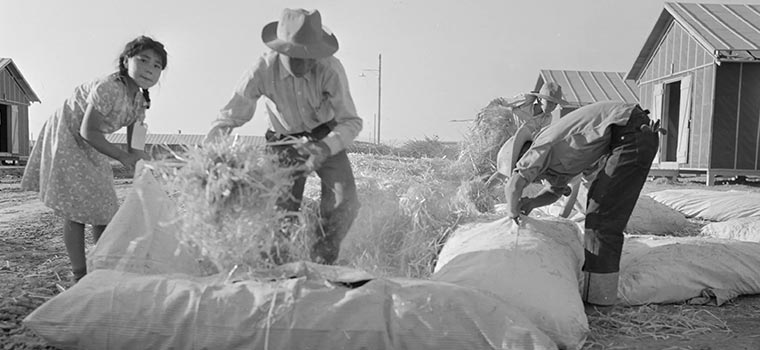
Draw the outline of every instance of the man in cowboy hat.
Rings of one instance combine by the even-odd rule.
[[[611,306],[616,302],[619,266],[623,242],[623,232],[644,184],[659,144],[659,121],[653,123],[648,116],[649,112],[641,109],[639,105],[613,101],[604,101],[581,107],[553,123],[537,135],[523,155],[518,154],[529,136],[522,136],[511,145],[510,154],[504,157],[510,160],[508,172],[510,176],[505,189],[507,196],[507,216],[520,223],[520,215],[527,215],[534,208],[550,204],[562,196],[571,194],[568,183],[604,156],[609,156],[589,188],[585,225],[585,251],[583,300],[590,306]],[[538,179],[544,180],[549,184],[533,198],[522,197],[524,187]]]
[[[528,125],[533,133],[535,134],[550,123],[552,118],[552,113],[558,106],[565,106],[569,104],[563,97],[561,86],[554,82],[545,82],[538,92],[533,91],[521,94],[513,98],[509,101],[504,98],[498,98],[498,103],[505,107],[509,108],[513,115],[515,128],[518,128],[524,125]]]
[[[510,175],[508,164],[514,163],[516,159],[510,160],[506,157],[517,156],[517,153],[507,155],[510,149],[517,143],[518,150],[527,140],[531,140],[538,132],[551,123],[552,113],[558,105],[565,106],[570,104],[562,98],[561,86],[553,82],[544,83],[538,92],[530,92],[519,95],[510,102],[503,98],[497,99],[498,103],[510,109],[513,119],[513,124],[508,125],[508,132],[513,135],[501,147],[497,155],[497,164],[496,171],[486,181],[486,186],[491,186],[495,180],[502,180]]]
[[[228,135],[233,128],[241,126],[253,117],[258,99],[264,98],[270,124],[265,136],[270,143],[292,138],[305,139],[309,142],[296,146],[272,146],[273,150],[279,152],[283,163],[288,165],[301,164],[317,173],[321,180],[321,203],[322,233],[312,248],[312,260],[330,265],[337,259],[341,242],[358,214],[359,204],[352,168],[345,151],[362,129],[362,120],[357,114],[349,89],[343,65],[333,55],[338,49],[338,39],[322,24],[320,12],[301,9],[285,9],[279,21],[267,24],[262,30],[262,40],[272,51],[257,59],[237,87],[228,103],[223,107],[206,138],[212,141],[221,135]],[[308,172],[294,176],[291,197],[283,200],[280,206],[287,211],[299,211]]]

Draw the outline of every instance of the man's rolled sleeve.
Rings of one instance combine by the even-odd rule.
[[[550,145],[535,145],[528,150],[517,162],[515,168],[514,173],[518,174],[530,183],[534,181],[545,169],[547,167],[550,150]]]
[[[326,83],[326,87],[329,94],[329,102],[333,109],[336,126],[323,140],[330,150],[332,155],[336,154],[349,146],[358,135],[363,126],[363,121],[358,115],[352,98],[349,89],[347,78],[343,67],[337,59],[331,61],[332,68],[335,73],[327,78]]]

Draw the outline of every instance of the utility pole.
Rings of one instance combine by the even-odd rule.
[[[382,55],[378,53],[378,97],[377,116],[376,129],[377,127],[376,136],[376,144],[380,144],[381,140],[380,138],[381,132],[380,134],[381,120],[381,94],[382,72]]]
[[[380,136],[381,136],[380,128],[381,126],[381,117],[382,79],[382,54],[378,54],[378,69],[363,69],[363,71],[367,71],[376,72],[378,76],[378,85],[377,112],[374,116],[374,138],[373,142],[376,144],[380,144],[381,140]],[[365,73],[361,73],[359,77],[366,77]]]

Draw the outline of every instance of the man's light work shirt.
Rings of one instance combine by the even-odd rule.
[[[258,59],[250,69],[246,72],[228,103],[221,110],[218,118],[212,128],[226,130],[243,125],[253,117],[258,99],[264,97],[268,115],[270,128],[276,133],[286,135],[307,132],[322,124],[334,119],[337,124],[324,140],[333,155],[350,145],[362,129],[362,120],[357,114],[356,109],[348,88],[348,84],[344,68],[338,59],[332,56],[317,60],[315,67],[301,78],[296,78],[282,65],[277,52],[272,51]]]
[[[529,183],[540,177],[548,181],[552,191],[560,196],[569,194],[568,183],[576,176],[592,165],[601,157],[610,152],[611,131],[610,125],[625,125],[628,121],[632,111],[638,105],[634,104],[612,101],[605,101],[584,106],[568,114],[546,128],[537,136],[531,147],[517,163],[514,172],[526,179]]]

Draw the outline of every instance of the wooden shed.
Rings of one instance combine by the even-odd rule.
[[[669,132],[661,138],[660,149],[652,169],[665,173],[706,173],[708,185],[713,185],[715,176],[733,176],[760,175],[760,5],[738,5],[667,2],[626,78],[637,82],[642,107],[649,109]]]
[[[535,91],[539,90],[545,82],[554,82],[562,87],[564,99],[570,104],[559,109],[559,118],[582,106],[596,102],[614,100],[632,103],[639,103],[638,88],[635,82],[624,79],[625,73],[619,72],[581,71],[563,70],[541,70],[535,86]]]
[[[0,162],[14,162],[24,165],[31,151],[29,139],[29,107],[31,103],[40,101],[11,58],[0,58]]]

